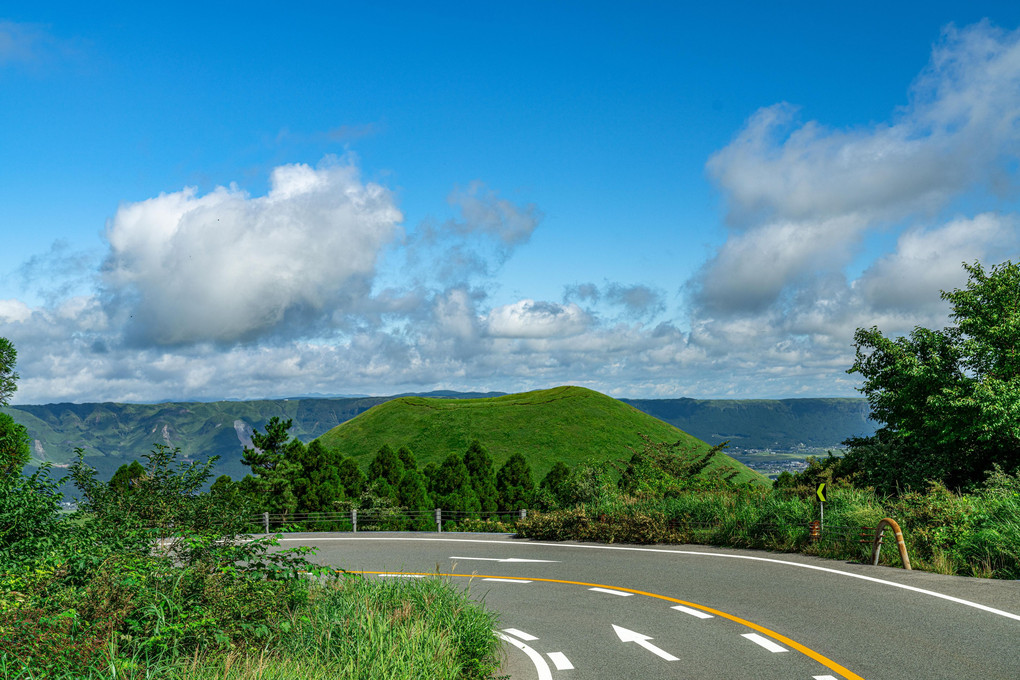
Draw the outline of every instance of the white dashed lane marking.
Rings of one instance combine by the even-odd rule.
[[[534,641],[540,639],[527,633],[514,628],[509,628],[507,629],[503,629],[503,632],[518,638],[525,641]]]
[[[488,577],[481,580],[485,581],[494,582],[517,583],[532,583],[532,581],[528,580],[505,578]]]
[[[633,595],[633,593],[624,592],[615,590],[597,587],[593,587],[588,589],[591,591],[605,593],[625,597],[629,597]]]
[[[769,651],[774,653],[787,652],[790,650],[756,633],[749,633],[747,634],[742,634],[741,636],[759,645]]]
[[[680,605],[671,607],[671,609],[683,612],[692,616],[702,619],[706,619],[713,618],[713,615],[707,613],[699,610]]]

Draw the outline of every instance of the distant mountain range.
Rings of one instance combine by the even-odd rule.
[[[308,442],[370,408],[396,397],[350,397],[146,404],[93,403],[79,404],[16,405],[2,409],[27,428],[33,440],[33,464],[48,461],[61,468],[74,458],[74,448],[81,447],[102,478],[107,478],[122,464],[144,456],[156,442],[180,447],[183,455],[190,459],[220,456],[216,471],[238,478],[249,471],[240,462],[243,445],[249,444],[252,429],[262,429],[272,416],[293,420],[292,435]],[[773,400],[707,400],[681,399],[621,400],[710,444],[729,439],[732,452],[769,448],[779,450],[834,447],[849,436],[873,434],[876,425],[868,419],[868,403],[862,399],[803,399]],[[432,392],[417,396],[460,398],[494,397],[501,393]]]

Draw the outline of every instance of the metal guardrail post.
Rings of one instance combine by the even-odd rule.
[[[897,522],[890,518],[884,518],[878,523],[873,543],[872,558],[873,567],[878,565],[884,530],[887,525],[893,529],[897,542],[897,544],[903,565],[905,570],[912,570],[906,548],[901,529]]]
[[[264,512],[262,517],[265,531],[267,535],[269,532],[269,512]]]
[[[442,532],[442,512],[440,508],[436,508],[435,513],[435,517],[437,528],[437,532]]]
[[[351,517],[354,534],[357,532],[357,509],[351,509]]]

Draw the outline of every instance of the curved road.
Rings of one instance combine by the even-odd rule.
[[[695,546],[641,546],[527,541],[494,534],[427,534],[363,533],[287,535],[280,544],[317,546],[317,562],[350,571],[383,572],[378,578],[413,578],[415,574],[446,574],[500,614],[500,633],[507,649],[504,670],[515,680],[650,679],[657,678],[824,680],[901,680],[921,678],[1020,680],[1020,582],[954,577],[853,564],[804,556]]]

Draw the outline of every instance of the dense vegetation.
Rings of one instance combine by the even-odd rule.
[[[158,444],[142,463],[127,465],[109,482],[101,482],[80,451],[69,472],[81,496],[79,511],[69,516],[59,515],[60,496],[46,464],[30,477],[22,474],[30,450],[26,430],[7,416],[0,416],[0,678],[24,680],[39,678],[340,678],[485,678],[497,671],[499,643],[493,634],[494,617],[452,585],[439,580],[393,583],[375,582],[318,568],[305,558],[311,549],[277,550],[274,537],[248,535],[251,509],[244,494],[204,492],[214,461],[182,462],[178,450]]]

